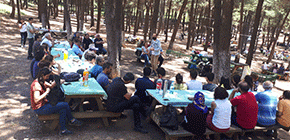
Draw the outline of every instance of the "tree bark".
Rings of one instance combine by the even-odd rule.
[[[134,28],[133,36],[136,36],[137,31],[138,32],[139,25],[139,21],[140,15],[139,17],[140,4],[140,0],[137,0],[136,16],[136,18],[134,19],[136,19],[135,23]]]
[[[178,30],[179,25],[183,14],[188,1],[189,0],[184,0],[183,3],[183,4],[180,10],[177,21],[175,24],[173,33],[170,41],[168,49],[171,50],[173,49],[173,44],[175,40],[176,35]]]
[[[231,34],[232,20],[232,14],[233,10],[234,0],[223,0],[223,5],[221,4],[222,2],[221,0],[214,0],[214,6],[215,4],[214,13],[214,17],[215,21],[214,28],[214,41],[213,50],[214,48],[213,57],[213,73],[215,73],[215,77],[214,81],[217,83],[221,78],[222,76],[226,78],[230,78],[230,50],[229,50]]]
[[[259,0],[256,11],[255,17],[255,21],[253,26],[253,30],[251,38],[250,46],[249,47],[249,51],[247,57],[246,63],[250,66],[251,66],[251,64],[253,57],[255,44],[257,36],[257,33],[258,29],[261,16],[262,7],[264,0]]]
[[[208,21],[207,19],[208,26],[206,27],[207,31],[206,29],[207,33],[206,40],[204,48],[204,51],[207,51],[208,46],[209,48],[208,44],[209,40],[212,35],[211,22],[211,0],[209,0],[208,9]]]
[[[90,27],[93,27],[94,25],[94,1],[96,0],[90,0],[90,17],[91,15]]]
[[[152,18],[150,25],[150,33],[149,37],[150,39],[155,32],[156,34],[156,28],[158,20],[157,22],[158,19],[159,9],[160,0],[155,0],[154,5],[154,10]]]
[[[14,18],[15,16],[15,4],[14,0],[10,0],[11,5],[12,9],[10,16],[10,18]]]
[[[64,23],[66,28],[65,28],[67,32],[67,40],[69,38],[72,33],[71,24],[70,16],[69,11],[68,0],[63,0],[64,8],[64,20],[65,22]]]
[[[161,0],[161,9],[160,13],[159,22],[158,28],[157,35],[160,33],[162,26],[163,28],[164,18],[165,4],[165,0]]]
[[[21,15],[20,6],[20,0],[17,0],[17,15],[18,23],[21,19]]]
[[[143,29],[144,36],[144,41],[148,40],[147,39],[147,36],[149,24],[149,17],[150,9],[152,1],[153,0],[148,1],[150,2],[145,3],[146,7],[145,23],[144,30]]]
[[[279,35],[281,31],[282,30],[285,23],[287,19],[290,12],[290,8],[287,12],[287,13],[284,18],[282,23],[276,33],[276,36],[272,45],[271,51],[269,56],[267,62],[271,62],[272,59],[274,54],[276,44],[279,37]]]
[[[168,31],[170,20],[171,10],[172,4],[172,0],[169,0],[169,4],[167,14],[167,19],[165,33],[165,42],[167,42],[168,35]]]
[[[113,64],[113,69],[112,74],[115,75],[120,76],[120,62],[118,58],[119,58],[119,47],[121,47],[121,36],[122,26],[120,22],[117,21],[121,21],[121,15],[122,11],[121,10],[122,5],[122,1],[118,0],[106,0],[105,3],[106,8],[104,9],[106,10],[105,13],[106,25],[108,49],[108,58],[109,62]]]
[[[194,3],[196,1],[192,0],[190,9],[189,14],[189,22],[188,33],[187,44],[186,49],[188,50],[190,47],[191,42],[192,30],[193,17]]]
[[[101,15],[102,6],[103,0],[98,0],[98,10],[97,23],[96,33],[99,33],[100,29],[100,25]]]
[[[85,1],[84,0],[80,0],[80,22],[79,31],[83,31],[84,27],[84,14],[85,10],[84,12],[85,6]]]

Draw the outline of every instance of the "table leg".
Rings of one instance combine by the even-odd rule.
[[[81,111],[79,112],[84,112],[83,107],[83,103],[85,99],[86,98],[81,98],[80,106],[79,110]]]
[[[96,97],[96,101],[97,101],[98,108],[100,111],[105,110],[104,108],[100,97]],[[102,117],[102,121],[103,120],[105,126],[109,126],[109,123],[107,117]]]
[[[157,100],[155,99],[154,98],[151,104],[149,109],[148,116],[150,116],[153,111],[154,111],[157,104]]]

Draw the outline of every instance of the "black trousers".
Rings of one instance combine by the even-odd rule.
[[[26,43],[27,36],[27,32],[20,32],[21,36],[21,45],[23,45],[23,47]]]
[[[163,55],[159,55],[158,61],[160,62],[158,66],[159,69],[163,63],[164,59],[162,56]]]
[[[28,53],[28,57],[33,58],[32,51],[32,47],[34,43],[34,39],[32,38],[28,38],[29,44]]]
[[[125,100],[117,104],[113,107],[108,110],[109,111],[115,112],[117,113],[122,112],[126,109],[131,109],[133,110],[134,120],[134,126],[136,127],[140,127],[141,125],[140,113],[145,116],[146,112],[143,107],[141,102],[138,96],[132,96],[129,100]]]

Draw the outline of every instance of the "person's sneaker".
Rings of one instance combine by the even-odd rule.
[[[66,135],[73,134],[73,132],[66,129],[67,130],[63,130],[59,132],[59,135],[62,136]]]
[[[83,123],[80,121],[76,119],[75,118],[73,122],[69,121],[69,125],[76,126],[81,126]]]
[[[136,127],[135,126],[134,131],[144,133],[144,134],[148,133],[148,131],[144,129],[143,129],[140,127]]]

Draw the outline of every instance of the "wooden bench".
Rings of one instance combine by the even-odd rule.
[[[121,113],[117,113],[105,111],[99,111],[95,112],[72,112],[73,117],[78,119],[87,118],[101,118],[116,117],[120,117],[121,115]],[[44,121],[52,121],[52,122],[49,127],[51,130],[55,130],[59,123],[59,114],[52,114],[50,115],[37,115],[39,120]],[[104,125],[107,126],[107,124]]]
[[[251,73],[253,73],[257,75],[258,75],[259,78],[258,81],[263,82],[267,81],[271,81],[273,84],[274,86],[277,79],[277,75],[273,74],[274,75],[269,75],[253,72]]]
[[[273,126],[267,127],[263,127],[257,126],[253,129],[247,130],[243,130],[239,128],[236,126],[231,126],[229,131],[228,131],[222,134],[227,134],[232,135],[232,138],[237,140],[239,135],[243,135],[247,132],[251,132],[269,130],[274,130],[274,137],[277,138],[277,129],[281,128],[279,127],[281,126],[275,125]],[[176,140],[180,137],[190,137],[194,136],[194,135],[186,130],[182,129],[184,128],[180,126],[179,125],[178,130],[172,130],[164,127],[160,127],[160,128],[165,134],[165,136],[166,140]],[[159,111],[155,112],[157,111],[153,112],[152,112],[150,116],[153,121],[159,126],[160,125],[159,120],[160,116],[160,112]],[[217,140],[221,139],[220,138],[220,135],[221,133],[213,131],[207,128],[206,127],[206,131],[204,135],[214,135],[214,139]]]

